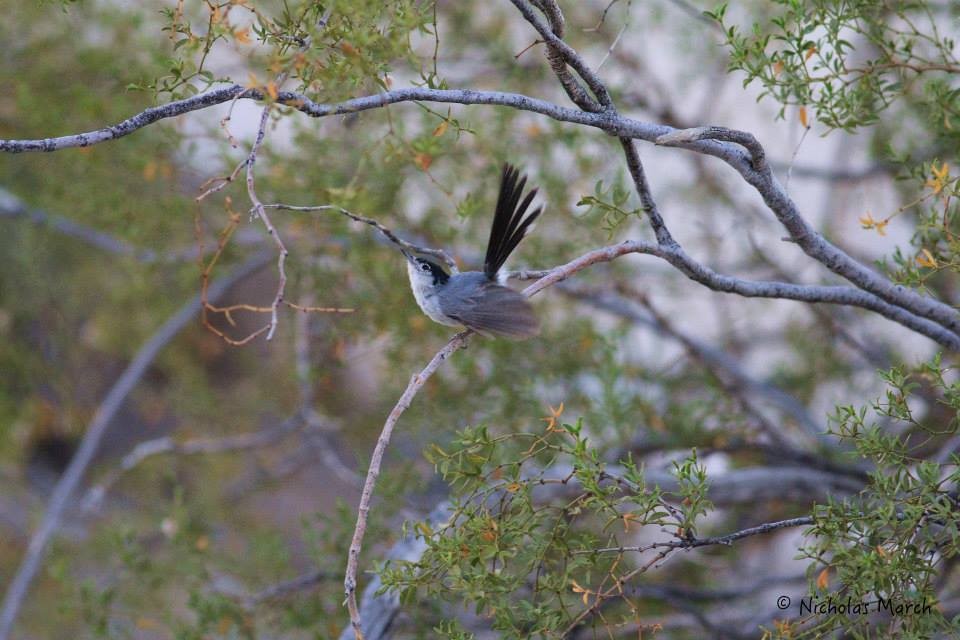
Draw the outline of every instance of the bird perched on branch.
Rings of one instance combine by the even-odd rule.
[[[515,167],[505,164],[484,263],[483,271],[474,271],[450,273],[434,260],[402,250],[407,260],[408,275],[415,299],[424,313],[434,321],[445,325],[466,327],[480,334],[522,339],[536,335],[539,331],[539,323],[526,297],[505,286],[506,275],[500,271],[504,263],[523,238],[542,211],[540,207],[526,214],[538,190],[532,188],[524,197],[527,176],[521,176]]]

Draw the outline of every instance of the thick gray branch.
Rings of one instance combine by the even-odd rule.
[[[955,336],[949,339],[933,338],[956,350],[960,334],[960,314],[951,306],[891,282],[858,262],[822,237],[801,216],[796,206],[770,171],[755,171],[753,156],[738,145],[711,139],[701,139],[681,144],[686,149],[720,158],[741,174],[755,188],[801,249],[839,275],[892,306],[902,307],[906,316],[921,316],[942,326]],[[519,94],[489,91],[406,88],[354,99],[335,104],[319,104],[298,93],[282,92],[277,101],[315,117],[348,114],[408,101],[426,101],[443,103],[497,105],[538,113],[559,121],[595,127],[618,137],[640,139],[652,142],[677,130],[670,127],[640,121],[610,112],[594,113],[568,108]],[[86,133],[39,140],[0,140],[0,152],[51,151],[65,148],[87,146],[121,137],[159,120],[230,101],[239,95],[245,99],[262,99],[262,93],[235,84],[183,100],[151,108],[114,126]],[[923,334],[933,337],[930,327]]]
[[[887,303],[872,294],[852,287],[805,285],[773,281],[749,281],[718,273],[694,260],[680,246],[666,247],[650,242],[628,240],[616,245],[599,249],[586,255],[604,254],[602,261],[608,261],[627,253],[638,253],[656,256],[668,262],[689,277],[713,290],[750,297],[789,299],[812,303],[826,303],[860,307],[874,312],[930,338],[953,350],[960,350],[960,337],[935,323],[912,314],[905,309]],[[550,272],[532,271],[511,272],[511,277],[522,279],[541,278]]]

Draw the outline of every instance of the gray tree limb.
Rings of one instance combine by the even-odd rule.
[[[900,307],[906,315],[918,316],[941,326],[955,336],[946,340],[933,338],[952,349],[957,349],[960,333],[960,314],[950,305],[891,282],[858,262],[824,238],[809,225],[769,169],[758,171],[754,168],[755,157],[735,143],[703,138],[704,132],[720,136],[721,127],[700,128],[687,142],[680,135],[666,141],[671,145],[719,158],[731,166],[755,189],[801,249],[829,269],[885,303],[886,307],[871,302],[870,309]],[[669,127],[640,121],[607,111],[594,113],[568,108],[519,94],[491,91],[428,89],[419,87],[394,90],[332,104],[319,104],[296,92],[280,92],[277,101],[314,117],[348,114],[411,101],[504,106],[542,114],[555,120],[594,127],[621,138],[641,139],[652,143],[679,130]],[[160,120],[231,101],[239,96],[243,99],[263,99],[262,93],[235,84],[186,99],[150,108],[116,125],[90,132],[40,140],[0,140],[0,151],[15,153],[33,151],[54,151],[66,148],[88,146],[122,137]],[[911,322],[912,326],[902,323],[916,330],[923,323]],[[923,334],[932,337],[929,328]]]

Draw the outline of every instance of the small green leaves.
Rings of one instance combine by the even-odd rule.
[[[596,182],[593,195],[582,196],[576,205],[589,207],[585,215],[590,216],[598,213],[603,226],[607,231],[612,232],[629,217],[639,215],[640,209],[625,210],[623,207],[630,198],[632,191],[624,186],[623,181],[619,179],[605,189],[602,179]]]
[[[940,398],[949,408],[954,428],[959,407],[956,384],[948,383],[939,357],[911,371],[898,367],[881,374],[889,387],[884,397],[872,404],[872,410],[889,424],[883,428],[868,421],[867,408],[840,407],[832,419],[832,432],[851,445],[858,459],[871,462],[868,486],[856,496],[817,507],[813,541],[804,549],[804,556],[814,561],[809,570],[811,595],[826,590],[821,580],[812,580],[830,568],[830,586],[855,602],[875,602],[880,598],[899,603],[935,603],[935,558],[960,554],[960,537],[957,530],[956,503],[948,492],[960,478],[957,467],[945,467],[936,461],[917,459],[927,439],[911,438],[910,432],[944,433],[925,427],[915,418],[910,405],[915,394],[924,388],[924,396]],[[953,627],[935,606],[927,610],[904,609],[890,627],[868,628],[866,618],[859,620],[828,612],[818,616],[809,632],[827,636],[840,628],[853,635],[890,633],[895,628],[899,637],[932,637]]]
[[[730,53],[730,68],[746,73],[745,85],[757,81],[762,87],[761,95],[771,97],[785,106],[809,107],[815,112],[816,120],[829,129],[852,131],[876,123],[880,113],[903,97],[919,98],[917,88],[942,84],[942,74],[960,72],[960,64],[933,23],[934,17],[909,2],[891,8],[897,19],[878,11],[878,4],[867,0],[840,3],[815,0],[777,0],[772,4],[780,9],[767,23],[753,22],[748,31],[726,22],[725,5],[704,14],[723,27]],[[946,95],[925,104],[932,118],[938,121],[955,110]],[[852,42],[852,34],[865,43],[858,48]]]

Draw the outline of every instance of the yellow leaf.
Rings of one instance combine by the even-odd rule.
[[[547,432],[558,431],[557,426],[557,422],[564,410],[564,404],[562,401],[556,409],[549,405],[548,406],[551,415],[541,419],[548,423],[546,429]]]
[[[444,120],[434,129],[432,133],[433,137],[440,137],[445,133],[448,128],[448,121]]]
[[[260,82],[256,75],[252,72],[248,72],[248,83],[246,88],[256,88],[260,86]]]
[[[217,628],[218,632],[222,635],[226,635],[230,631],[233,626],[233,622],[229,617],[224,617],[220,619]]]
[[[825,567],[819,574],[816,581],[816,588],[823,590],[827,589],[829,582],[829,567]]]
[[[784,63],[779,60],[774,63],[773,67],[773,71],[775,76],[779,76],[783,72],[784,68]]]
[[[805,61],[810,59],[817,51],[817,47],[812,46],[811,47],[807,49],[805,56]]]
[[[272,100],[276,100],[278,96],[278,90],[276,85],[274,81],[269,81],[266,87],[266,91]]]
[[[869,211],[865,215],[860,217],[859,220],[863,228],[868,230],[873,229],[877,231],[879,235],[884,236],[886,235],[886,228],[889,223],[889,219],[879,220],[875,220]]]
[[[921,266],[928,268],[938,268],[938,263],[934,257],[928,249],[922,249],[921,254],[916,257],[916,262]]]
[[[935,163],[931,165],[931,170],[936,178],[942,180],[946,180],[949,176],[949,165],[944,162],[938,169]]]
[[[580,586],[575,580],[571,580],[572,590],[575,593],[582,593],[582,601],[584,605],[588,605],[588,597],[592,591]]]
[[[233,34],[235,41],[241,44],[250,44],[249,27],[245,27],[245,28],[234,30]]]
[[[159,628],[159,623],[155,620],[151,618],[141,616],[136,619],[136,627],[141,630],[151,630]]]
[[[349,56],[354,57],[359,56],[359,50],[350,43],[346,41],[340,42],[340,48],[343,52]]]
[[[149,182],[153,181],[156,177],[158,167],[156,162],[151,160],[144,166],[142,174],[144,179]]]
[[[516,492],[520,489],[522,485],[517,482],[513,482],[506,486],[506,490],[511,493],[515,493]]]
[[[803,127],[809,128],[807,110],[805,106],[801,106],[799,110],[799,120]]]
[[[935,194],[939,194],[949,181],[949,165],[944,162],[938,168],[936,162],[931,164],[931,173],[933,174],[933,178],[927,180],[926,185],[932,188]]]

